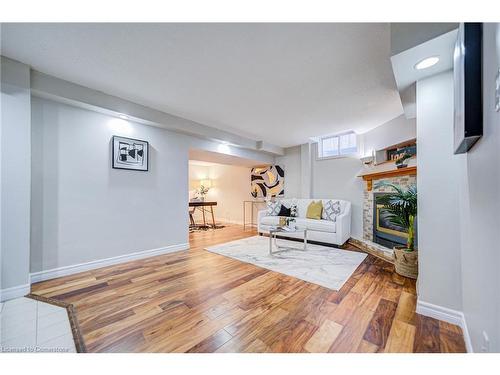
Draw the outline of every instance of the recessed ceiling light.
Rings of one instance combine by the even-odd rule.
[[[432,66],[433,66],[439,62],[439,57],[437,56],[431,56],[433,57],[429,57],[422,60],[415,65],[415,69],[420,70],[428,68]]]
[[[122,119],[127,120],[130,118],[128,116],[124,114],[120,114],[119,117]]]

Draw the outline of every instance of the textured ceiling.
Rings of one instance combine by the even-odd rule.
[[[388,24],[2,24],[1,54],[30,65],[36,70],[107,93],[214,127],[286,147],[306,142],[311,137],[347,130],[366,131],[398,116],[403,112],[390,65],[390,36]]]

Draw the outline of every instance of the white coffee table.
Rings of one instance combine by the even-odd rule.
[[[274,242],[274,247],[279,250],[285,250],[288,248],[277,245],[277,236],[281,233],[303,233],[303,238],[304,250],[307,250],[307,229],[298,227],[291,229],[287,227],[277,227],[269,229],[269,253],[272,257],[273,253],[273,240]]]

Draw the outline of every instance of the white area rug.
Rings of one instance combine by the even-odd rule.
[[[255,236],[206,248],[208,251],[235,259],[277,272],[298,278],[334,290],[339,290],[365,258],[366,254],[324,246],[308,244],[307,250],[303,251],[303,243],[301,242],[278,239],[278,245],[286,246],[286,250],[277,252],[271,256],[269,252],[269,237]],[[273,252],[278,250],[273,245]]]

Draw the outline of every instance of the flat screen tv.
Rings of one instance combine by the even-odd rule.
[[[478,140],[482,136],[483,132],[482,95],[482,23],[461,23],[459,27],[457,40],[454,52],[454,154],[466,153]]]

